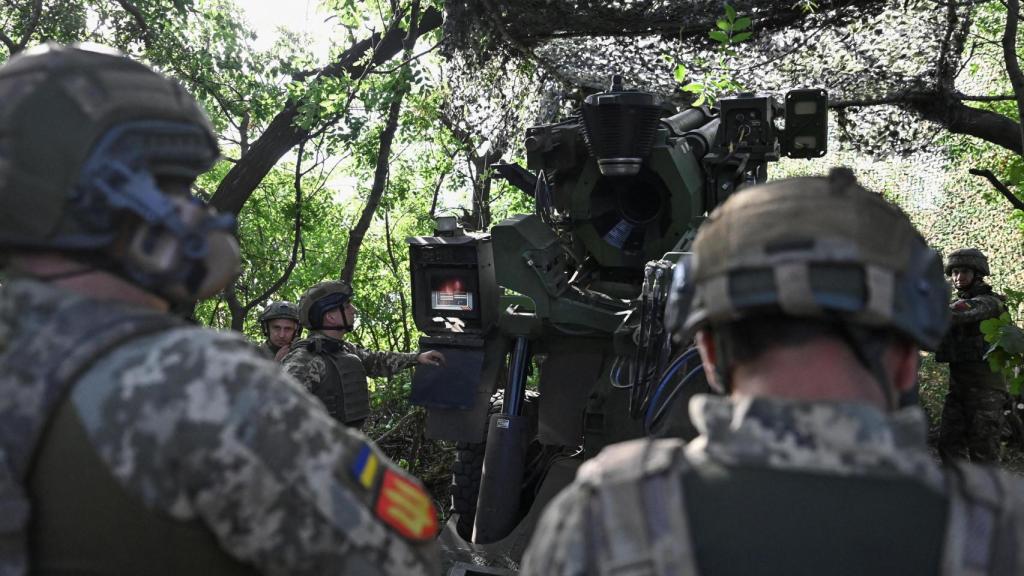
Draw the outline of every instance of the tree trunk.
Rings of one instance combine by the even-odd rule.
[[[371,190],[358,222],[350,231],[346,252],[345,264],[341,272],[341,280],[351,283],[355,270],[361,245],[379,204],[388,178],[390,151],[394,136],[398,126],[401,106],[407,91],[403,91],[396,95],[390,106],[385,126],[381,134],[374,178]]]

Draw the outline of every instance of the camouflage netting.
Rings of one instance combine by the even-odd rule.
[[[967,245],[981,246],[992,256],[994,284],[1024,289],[1024,273],[1016,268],[1024,254],[1008,203],[986,203],[982,196],[992,193],[986,182],[966,176],[966,162],[952,163],[946,152],[948,133],[943,126],[921,119],[943,114],[949,103],[935,95],[940,85],[975,94],[985,91],[960,74],[976,47],[968,32],[981,2],[970,0],[949,3],[932,0],[732,1],[739,14],[752,16],[754,37],[727,57],[707,35],[724,12],[722,1],[616,0],[466,0],[446,3],[446,72],[453,84],[452,106],[473,133],[511,145],[505,157],[523,157],[520,139],[525,126],[561,119],[578,108],[584,96],[607,88],[612,73],[622,73],[628,84],[657,92],[684,106],[694,95],[680,91],[672,75],[677,62],[689,70],[688,82],[713,77],[722,60],[747,90],[780,94],[793,87],[826,86],[834,105],[830,129],[830,154],[816,162],[787,161],[772,169],[773,177],[795,173],[824,173],[829,165],[849,164],[867,184],[900,202],[936,248],[947,251]],[[807,15],[801,8],[815,4],[815,11]]]
[[[692,80],[700,81],[715,73],[720,63],[720,48],[706,35],[723,15],[722,1],[633,1],[599,2],[543,0],[469,0],[449,3],[446,30],[450,77],[464,79],[456,88],[455,100],[473,108],[480,100],[500,102],[501,108],[533,103],[534,121],[550,121],[551,117],[576,108],[584,95],[607,88],[612,73],[622,73],[631,85],[661,93],[684,105],[693,95],[679,92],[672,73],[676,62],[686,65]],[[805,2],[784,1],[732,2],[739,14],[752,16],[754,37],[724,61],[746,89],[779,94],[792,87],[827,86],[834,101],[870,100],[926,90],[935,80],[936,61],[944,60],[955,67],[959,61],[942,48],[957,40],[946,35],[950,16],[933,1],[884,2],[873,0],[822,1],[815,12],[806,15],[800,8]],[[837,115],[842,140],[865,151],[907,153],[922,149],[932,142],[939,130],[892,106],[844,110]],[[968,9],[962,8],[952,16],[957,23]],[[527,89],[509,90],[514,82]]]

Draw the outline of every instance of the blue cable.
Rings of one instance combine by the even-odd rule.
[[[645,415],[645,422],[647,421],[650,412],[651,406],[655,405],[661,393],[668,382],[683,365],[695,356],[699,351],[695,348],[691,348],[682,354],[675,360],[670,365],[662,377],[647,407]]]
[[[699,373],[703,373],[704,369],[703,364],[699,364],[683,377],[683,378],[666,400],[666,406],[673,401],[676,393],[688,384],[691,379]],[[651,415],[650,410],[654,408],[655,404],[653,402],[648,408],[648,412],[645,416],[645,432],[650,434],[650,428],[654,423],[654,418],[660,417],[660,413],[666,408],[664,407],[657,414]]]

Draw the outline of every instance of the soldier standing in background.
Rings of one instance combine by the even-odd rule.
[[[283,362],[285,370],[299,381],[324,404],[331,416],[348,426],[361,428],[370,413],[370,407],[367,377],[387,377],[418,364],[443,365],[445,358],[440,352],[402,353],[366,350],[344,340],[344,336],[355,328],[356,307],[352,304],[353,290],[346,281],[323,281],[307,289],[301,298],[299,308],[300,322],[311,332],[307,338],[295,343]]]
[[[950,306],[953,324],[936,353],[936,361],[949,363],[949,389],[945,399],[941,420],[938,448],[944,462],[954,458],[967,459],[979,463],[995,463],[999,459],[1003,409],[1008,396],[1002,374],[992,371],[984,356],[988,348],[979,326],[983,320],[999,317],[1005,310],[1005,298],[995,292],[983,279],[990,274],[987,257],[978,249],[968,248],[950,252],[945,265],[945,275],[951,279],[956,292],[956,299]]]
[[[51,45],[23,51],[0,68],[0,252],[6,277],[0,300],[0,574],[228,574],[303,575],[344,574],[437,574],[436,514],[420,484],[396,467],[360,434],[335,424],[300,386],[237,334],[191,326],[167,313],[171,305],[213,296],[238,274],[239,258],[232,217],[217,214],[189,193],[194,178],[211,167],[219,155],[215,137],[198,103],[177,84],[112,50]]]
[[[298,308],[292,303],[287,301],[278,301],[272,303],[260,314],[259,319],[261,327],[265,340],[258,348],[269,358],[280,363],[290,350],[291,343],[302,334],[299,322]]]
[[[545,511],[523,562],[522,576],[617,575],[874,574],[1023,574],[1020,535],[1024,525],[1024,481],[996,469],[959,463],[954,471],[942,471],[927,451],[925,418],[919,407],[897,408],[916,383],[920,347],[937,346],[948,324],[948,296],[939,256],[928,247],[903,213],[856,183],[850,171],[837,168],[826,178],[791,178],[739,191],[712,213],[695,238],[692,276],[696,291],[690,310],[676,311],[684,320],[682,332],[697,330],[697,342],[710,385],[729,397],[697,395],[689,406],[701,435],[687,445],[678,439],[640,440],[610,446],[580,468],[577,478]]]

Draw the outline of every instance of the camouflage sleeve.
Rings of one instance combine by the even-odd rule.
[[[361,434],[335,423],[279,366],[254,355],[250,344],[232,335],[193,328],[186,328],[139,340],[113,353],[91,369],[74,388],[72,400],[93,446],[120,483],[146,505],[183,521],[201,519],[228,553],[269,575],[373,574],[404,575],[431,575],[439,573],[436,510],[421,484],[398,469]]]
[[[403,353],[383,351],[370,351],[357,346],[353,345],[353,353],[360,358],[368,377],[390,377],[402,370],[416,366],[418,353]]]
[[[591,532],[587,525],[589,498],[589,492],[585,491],[577,484],[572,484],[560,493],[544,511],[524,556],[519,576],[572,576],[596,573],[595,567],[588,565],[588,560],[593,560],[592,543],[587,541]]]
[[[955,303],[952,309],[952,323],[955,325],[969,323],[997,317],[1001,315],[1004,310],[1003,302],[997,297],[989,294],[985,294],[968,299],[958,301],[961,305],[963,309],[958,309]]]
[[[304,386],[308,392],[312,392],[314,388],[322,379],[327,369],[325,361],[318,355],[314,354],[303,347],[292,348],[282,361],[282,367],[287,373]]]

